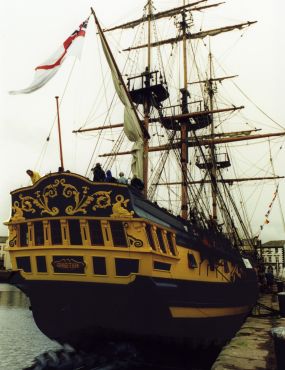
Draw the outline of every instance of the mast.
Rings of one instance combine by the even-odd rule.
[[[153,20],[152,0],[148,0],[146,5],[147,13],[146,17],[148,29],[147,46],[147,64],[145,70],[138,75],[129,77],[127,85],[130,96],[133,102],[134,103],[142,106],[144,119],[141,123],[145,131],[147,132],[151,121],[150,116],[150,111],[153,106],[159,113],[161,106],[161,102],[168,98],[169,94],[162,77],[158,70],[151,70],[151,50],[152,38],[151,25]],[[148,170],[149,136],[144,136],[142,145],[143,147],[142,170],[142,178],[144,182],[144,195],[147,196],[148,184]]]
[[[148,0],[147,9],[148,7],[148,37],[147,60],[146,74],[145,85],[148,90],[150,86],[150,73],[149,75],[151,64],[151,26],[152,4],[152,0]],[[149,142],[148,138],[144,136],[143,150],[144,148],[143,163],[143,174],[144,190],[144,194],[147,198],[148,182],[148,160]],[[150,103],[147,95],[143,105],[144,113],[144,127],[148,132],[149,125]]]
[[[210,170],[211,172],[211,180],[212,196],[212,217],[214,222],[218,221],[217,220],[217,166],[215,152],[215,146],[212,142],[210,145],[210,153],[212,165]],[[210,72],[210,78],[208,82],[208,90],[210,101],[210,109],[212,112],[213,108],[213,104],[214,92],[213,83],[212,76],[213,78],[212,61],[212,56],[211,49],[209,54]],[[214,118],[211,123],[211,138],[214,139],[215,135],[215,133]]]
[[[188,153],[188,125],[186,122],[182,122],[180,131],[181,135],[181,177],[182,181],[181,190],[181,216],[183,219],[187,219],[188,211],[188,203],[187,180],[187,175]],[[183,57],[183,88],[181,89],[182,99],[181,106],[182,114],[188,113],[188,101],[189,93],[187,89],[187,43],[186,32],[187,26],[185,9],[182,12],[182,20],[181,24],[182,30]],[[183,0],[183,6],[185,6],[185,0]]]
[[[61,134],[60,120],[59,109],[59,105],[58,101],[59,97],[57,96],[55,97],[56,101],[57,113],[58,131],[59,142],[60,156],[61,169],[62,171],[64,170],[63,155],[62,143]]]

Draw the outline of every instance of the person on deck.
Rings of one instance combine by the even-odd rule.
[[[29,169],[25,172],[30,176],[32,183],[33,184],[35,184],[41,177],[39,173],[35,171],[33,171]]]
[[[119,173],[118,183],[125,184],[129,183],[128,182],[128,180],[124,177],[124,173],[122,172]]]
[[[134,175],[131,181],[131,186],[132,186],[141,192],[142,192],[144,188],[144,184],[142,180],[141,180],[135,175]]]
[[[102,168],[100,163],[97,163],[95,167],[92,169],[91,170],[93,173],[93,181],[100,182],[106,181],[105,180],[106,176],[104,170]]]
[[[117,179],[113,177],[111,171],[109,170],[106,171],[106,176],[105,181],[107,182],[116,183],[117,181]]]

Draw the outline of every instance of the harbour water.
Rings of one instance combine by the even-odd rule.
[[[59,345],[43,335],[37,327],[33,320],[32,314],[29,308],[29,302],[25,295],[18,289],[8,284],[0,284],[0,370],[20,370],[32,364],[35,357],[44,352],[50,350],[55,350],[59,348]]]

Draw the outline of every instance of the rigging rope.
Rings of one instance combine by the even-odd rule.
[[[279,127],[285,130],[285,127],[281,125],[271,117],[265,112],[251,99],[250,99],[234,81],[231,82],[234,84],[234,85],[246,99],[252,103],[256,108],[257,109],[263,114],[270,120],[274,123]],[[218,63],[220,68],[226,73],[227,73],[223,67],[217,62]]]

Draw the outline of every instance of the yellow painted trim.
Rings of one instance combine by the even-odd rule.
[[[195,307],[169,307],[171,314],[173,318],[205,318],[214,317],[231,316],[238,315],[249,312],[249,306],[240,306],[238,307],[221,307],[217,308]]]
[[[42,216],[44,217],[40,217],[32,219],[19,220],[13,221],[9,221],[5,222],[5,225],[9,226],[10,225],[17,225],[23,223],[41,221],[42,223],[44,219],[48,221],[53,220],[65,220],[82,219],[87,220],[85,221],[92,220],[107,221],[112,220],[124,222],[133,222],[131,221],[144,222],[142,221],[146,219],[138,218],[136,218],[128,219],[120,217],[116,217],[116,219],[108,217],[86,216],[58,216],[48,217]],[[171,230],[170,228],[166,228],[167,230]]]

